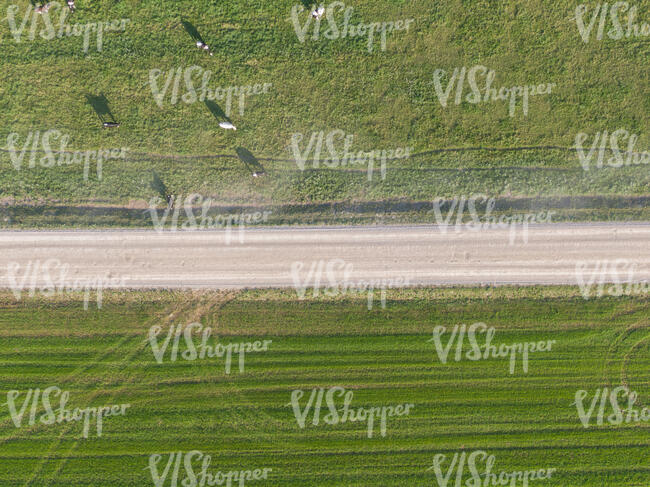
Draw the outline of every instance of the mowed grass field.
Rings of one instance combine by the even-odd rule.
[[[436,453],[447,454],[446,470],[454,453],[484,450],[497,459],[492,472],[557,468],[550,480],[532,481],[529,486],[646,486],[650,484],[650,423],[582,427],[573,401],[577,390],[588,390],[590,401],[596,389],[626,384],[638,393],[641,405],[650,404],[650,354],[647,297],[613,297],[584,301],[577,289],[562,287],[417,289],[389,291],[385,310],[377,303],[369,312],[364,296],[313,297],[300,302],[291,291],[105,293],[103,308],[84,311],[81,296],[21,298],[5,293],[0,302],[0,403],[8,391],[57,386],[71,393],[70,407],[130,403],[125,416],[105,419],[102,437],[81,438],[81,425],[76,423],[14,427],[5,404],[0,409],[0,486],[154,486],[148,467],[149,455],[162,454],[161,472],[171,452],[198,450],[213,457],[209,472],[272,468],[267,481],[248,481],[246,485],[301,486],[407,486],[437,485],[431,466]],[[171,324],[186,324],[195,320],[214,329],[220,343],[273,340],[267,352],[247,354],[244,372],[225,373],[222,358],[157,363],[146,338],[151,326],[160,325],[165,332]],[[293,390],[306,390],[303,407],[312,388],[340,386],[354,392],[353,406],[415,404],[409,415],[389,419],[386,436],[367,437],[365,423],[312,426],[310,414],[305,429],[300,429],[289,404]],[[496,328],[493,344],[556,340],[550,352],[530,353],[528,374],[519,368],[510,376],[506,359],[441,363],[430,340],[434,327],[480,322]]]
[[[432,223],[430,214],[413,210],[437,198],[483,194],[502,200],[504,209],[520,205],[558,210],[557,220],[647,220],[649,176],[648,165],[583,169],[573,148],[577,133],[589,134],[585,144],[591,146],[597,133],[622,129],[638,136],[637,152],[650,150],[650,85],[646,68],[650,45],[644,37],[596,40],[594,31],[588,43],[582,41],[575,18],[576,2],[406,1],[350,1],[352,24],[414,19],[408,31],[388,33],[385,52],[376,40],[368,53],[367,38],[312,39],[313,23],[301,44],[290,16],[294,1],[125,0],[77,1],[77,12],[65,21],[66,25],[129,19],[124,31],[104,33],[101,53],[93,46],[97,36],[91,34],[89,52],[83,53],[83,36],[42,39],[43,18],[32,15],[17,42],[6,19],[1,23],[0,92],[0,223],[9,227],[62,226],[149,226],[151,222],[138,216],[157,192],[150,187],[154,170],[172,195],[201,194],[223,208],[272,208],[275,223],[342,223],[407,221]],[[234,100],[230,117],[239,130],[223,131],[204,102],[171,104],[171,88],[159,107],[149,83],[151,69],[161,70],[160,87],[169,72],[193,66],[211,71],[209,89],[270,83],[269,92],[248,97],[242,111]],[[478,64],[495,71],[495,88],[555,83],[551,95],[531,96],[528,116],[522,114],[521,101],[511,118],[506,101],[442,106],[435,93],[433,74],[436,69],[470,68]],[[91,163],[90,177],[84,181],[82,164],[29,167],[29,151],[18,170],[12,161],[7,138],[14,133],[21,149],[31,134],[52,129],[70,137],[66,151],[128,148],[126,159],[105,160],[100,181]],[[411,147],[412,158],[388,160],[385,180],[377,168],[369,182],[365,165],[327,168],[322,163],[331,157],[324,142],[319,168],[307,159],[305,171],[300,171],[291,146],[292,134],[303,134],[299,149],[304,152],[313,132],[329,133],[336,129],[353,136],[352,152]],[[103,96],[120,127],[104,130],[87,98]],[[266,174],[257,179],[236,153],[243,148],[258,159]],[[214,51],[212,57],[196,48],[182,21],[190,22]],[[19,25],[30,8],[27,0],[18,0],[1,8],[3,19],[10,5],[19,6],[15,19]],[[637,2],[639,23],[650,19],[650,2]],[[34,39],[29,38],[32,17],[37,18]],[[58,27],[60,10],[53,8],[52,21]],[[337,9],[335,20],[341,27],[344,13]],[[301,25],[309,19],[308,10],[299,15]],[[339,137],[335,149],[342,155],[344,145]],[[343,204],[343,211],[323,204]],[[365,202],[379,208],[358,209]],[[195,75],[194,86],[200,86],[200,73]],[[226,102],[215,100],[222,111]]]

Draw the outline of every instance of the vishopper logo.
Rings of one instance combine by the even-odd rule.
[[[159,233],[166,231],[191,231],[225,228],[225,241],[228,246],[235,237],[233,232],[237,232],[238,243],[244,243],[244,233],[247,225],[267,222],[271,211],[255,212],[244,212],[237,214],[209,214],[214,202],[211,198],[205,198],[199,194],[193,193],[184,198],[183,195],[170,196],[165,209],[159,214],[159,208],[165,201],[160,197],[155,197],[150,200],[149,207],[145,212],[149,212],[155,230]],[[185,215],[186,219],[180,224],[181,210]],[[194,212],[200,211],[200,215]],[[232,229],[236,226],[237,230]]]
[[[454,326],[445,346],[442,342],[442,336],[447,333],[447,328],[443,326],[435,326],[432,338],[428,341],[434,343],[439,360],[444,364],[448,363],[449,354],[455,342],[455,353],[453,359],[457,362],[466,359],[472,361],[492,359],[505,359],[509,357],[509,372],[512,376],[515,372],[518,353],[521,358],[521,365],[523,373],[528,373],[529,353],[551,351],[556,340],[507,344],[493,345],[492,341],[497,331],[493,326],[488,328],[485,323],[477,322],[468,327],[464,324]],[[470,349],[463,356],[464,338],[467,337]],[[479,344],[477,333],[484,334],[484,344]]]
[[[623,386],[619,386],[610,391],[608,388],[596,389],[593,397],[589,402],[587,410],[585,407],[585,400],[589,396],[589,392],[585,390],[580,390],[575,393],[575,402],[571,404],[576,407],[581,424],[586,429],[592,426],[591,422],[594,412],[598,409],[595,420],[595,425],[600,426],[607,424],[615,426],[643,422],[650,422],[650,410],[647,406],[641,409],[634,406],[638,398],[638,394]],[[626,403],[627,408],[623,409],[620,403]],[[608,410],[612,413],[607,415]],[[611,409],[607,407],[611,405]]]
[[[160,344],[158,338],[162,331],[162,327],[158,325],[152,326],[149,331],[148,338],[153,354],[158,364],[163,364],[165,354],[171,342],[169,357],[169,362],[175,362],[179,357],[186,361],[203,360],[207,358],[224,358],[225,373],[230,374],[231,370],[233,354],[238,354],[239,373],[244,373],[246,353],[266,352],[272,340],[223,344],[219,342],[213,345],[209,345],[209,339],[212,334],[212,327],[204,327],[201,323],[193,322],[184,327],[180,325],[170,327],[166,337]],[[180,352],[180,341],[182,335],[185,343],[184,351]],[[194,335],[200,335],[199,343],[195,343]]]
[[[20,7],[16,5],[9,5],[6,18],[15,43],[20,43],[23,39],[22,34],[28,24],[31,24],[26,38],[31,41],[35,40],[37,31],[39,36],[45,40],[74,36],[78,37],[83,35],[83,51],[86,55],[89,51],[91,34],[96,34],[96,46],[97,52],[101,52],[103,48],[103,36],[105,32],[118,31],[125,31],[127,23],[132,21],[128,19],[123,19],[106,22],[101,22],[81,24],[66,24],[66,19],[69,14],[69,9],[65,8],[57,1],[51,1],[39,9],[27,8],[23,15],[19,14]],[[54,11],[55,8],[61,10],[56,24],[50,16],[50,10]],[[43,24],[39,30],[40,18]]]
[[[294,287],[300,300],[305,299],[308,287],[312,286],[312,297],[318,297],[322,290],[324,296],[333,297],[341,295],[368,293],[367,302],[368,311],[373,307],[375,290],[380,289],[381,293],[380,301],[383,310],[386,306],[386,289],[391,288],[397,288],[409,285],[409,279],[400,277],[352,281],[351,276],[354,265],[346,263],[343,259],[333,259],[328,261],[322,260],[311,262],[307,275],[303,271],[306,267],[305,263],[301,261],[292,262],[291,275],[294,283]]]
[[[45,168],[66,166],[83,163],[83,180],[88,182],[91,162],[95,161],[97,180],[102,181],[103,165],[104,160],[120,159],[125,160],[130,148],[75,151],[66,150],[71,136],[55,129],[51,129],[42,133],[38,131],[28,133],[21,147],[20,142],[20,133],[10,133],[7,137],[7,149],[13,166],[16,171],[21,170],[26,156],[29,151],[29,164],[25,167],[34,168],[38,165]],[[58,150],[53,150],[52,146],[59,139]],[[42,151],[44,155],[36,155]]]
[[[208,472],[213,457],[198,450],[193,450],[186,453],[181,451],[170,453],[164,468],[160,473],[158,465],[164,457],[160,454],[152,454],[149,458],[149,466],[144,469],[149,470],[155,487],[202,487],[206,486],[245,487],[249,481],[266,480],[272,469],[268,468],[250,470],[220,471],[212,473]],[[201,461],[200,470],[195,471],[193,463]],[[181,464],[186,475],[181,478]]]
[[[8,406],[11,418],[16,428],[26,425],[31,426],[38,424],[49,425],[83,421],[83,438],[88,438],[91,420],[95,422],[97,437],[101,437],[103,428],[103,419],[107,417],[124,416],[126,410],[131,404],[96,407],[76,408],[72,410],[66,408],[70,395],[70,391],[62,391],[58,386],[51,386],[43,390],[38,389],[30,389],[26,391],[24,399],[19,399],[22,393],[17,390],[10,390],[7,394],[7,401],[3,406]],[[58,409],[52,409],[51,400],[60,395]],[[44,413],[38,414],[39,404],[45,409]],[[28,419],[24,417],[31,402]]]
[[[588,300],[592,295],[593,288],[595,298],[605,295],[615,296],[628,295],[639,295],[648,294],[650,286],[648,281],[635,279],[637,268],[636,264],[626,259],[618,259],[614,260],[576,261],[575,276],[584,300]]]
[[[596,168],[602,168],[605,162],[605,154],[611,152],[613,155],[606,159],[606,164],[611,167],[616,168],[633,165],[650,164],[650,151],[640,152],[635,152],[635,147],[639,138],[637,134],[630,134],[626,129],[619,129],[609,134],[607,130],[595,134],[593,141],[586,152],[584,147],[590,135],[581,132],[576,135],[575,145],[581,165],[585,171],[589,170],[594,157],[597,154]],[[623,143],[627,140],[627,150],[623,151],[619,144]]]
[[[351,407],[354,393],[343,388],[336,386],[328,389],[318,388],[313,389],[305,406],[301,408],[300,401],[305,394],[303,390],[294,390],[291,395],[291,402],[286,405],[292,407],[298,425],[301,429],[305,428],[308,415],[312,410],[312,425],[316,426],[320,425],[323,398],[329,412],[323,416],[323,423],[332,426],[349,422],[367,422],[367,437],[372,438],[374,433],[375,421],[379,422],[380,435],[385,438],[387,431],[387,418],[409,415],[414,404],[407,403],[394,406],[375,406],[367,408],[359,407],[355,409]],[[336,396],[343,399],[342,407],[337,406]]]
[[[30,260],[24,266],[20,263],[12,262],[7,265],[7,272],[6,276],[11,290],[17,301],[21,298],[23,291],[28,290],[28,296],[33,297],[38,291],[47,298],[56,295],[63,295],[67,292],[84,291],[84,309],[88,311],[91,290],[96,292],[97,309],[101,309],[103,298],[103,288],[122,288],[126,286],[125,281],[129,278],[123,277],[111,277],[108,272],[103,275],[98,275],[91,277],[85,277],[71,278],[71,266],[56,259],[49,259],[43,262],[39,260]]]
[[[457,234],[463,230],[476,232],[491,229],[509,229],[509,245],[515,245],[518,229],[521,229],[522,243],[528,243],[528,226],[533,223],[550,223],[555,211],[542,211],[538,213],[529,213],[510,216],[503,214],[498,217],[491,215],[496,206],[495,198],[490,198],[482,194],[468,196],[457,196],[450,200],[440,197],[434,200],[432,209],[439,232],[446,234],[451,226]],[[484,214],[479,214],[479,207],[484,208]],[[446,217],[442,215],[444,209],[447,213]],[[468,215],[471,221],[466,221]]]
[[[436,94],[443,108],[447,108],[452,91],[455,89],[454,105],[459,105],[464,101],[471,104],[477,104],[491,102],[508,101],[509,116],[514,118],[518,102],[521,102],[523,115],[527,117],[529,110],[529,98],[533,96],[550,95],[553,88],[558,86],[554,83],[535,84],[509,87],[502,86],[498,89],[492,86],[496,77],[496,72],[481,65],[476,65],[468,69],[467,67],[455,68],[444,89],[442,81],[448,78],[448,73],[443,69],[435,69],[433,77],[433,81]],[[471,92],[463,96],[466,79]],[[484,77],[483,90],[479,85],[479,77]]]
[[[461,487],[465,486],[472,487],[506,486],[515,487],[519,485],[527,487],[531,481],[540,480],[549,480],[557,469],[553,468],[511,472],[503,471],[492,473],[497,458],[482,450],[476,450],[471,453],[461,452],[456,452],[447,467],[443,467],[447,459],[447,454],[438,454],[434,456],[433,464],[426,471],[434,471],[438,487]],[[462,479],[466,475],[465,468],[470,478],[463,483]]]
[[[575,8],[575,20],[581,37],[585,44],[591,40],[592,31],[598,22],[598,26],[595,39],[599,41],[603,40],[605,33],[605,28],[610,27],[606,32],[608,39],[615,40],[644,37],[650,36],[650,24],[645,22],[640,25],[636,22],[639,8],[635,5],[631,6],[629,2],[616,2],[612,4],[604,3],[593,6],[586,4],[582,4]]]
[[[353,7],[346,7],[343,2],[337,1],[313,11],[310,15],[303,13],[305,9],[303,5],[299,4],[294,5],[291,11],[291,21],[300,42],[305,43],[309,30],[313,22],[313,28],[311,37],[315,42],[321,38],[321,31],[322,17],[324,16],[329,27],[322,35],[326,39],[331,40],[360,37],[367,37],[367,52],[372,53],[374,48],[375,34],[380,40],[380,51],[386,51],[387,45],[387,35],[394,32],[408,31],[415,18],[392,21],[352,24],[350,22],[353,12]],[[342,25],[336,22],[337,10],[343,11]],[[305,18],[301,23],[301,16]]]
[[[325,136],[324,131],[313,132],[306,147],[301,151],[300,144],[305,137],[302,133],[293,133],[291,140],[291,147],[295,161],[302,172],[306,169],[306,163],[313,150],[313,169],[319,169],[324,142],[331,159],[322,159],[323,166],[331,169],[367,165],[367,179],[371,182],[376,162],[380,167],[381,179],[386,180],[387,168],[386,164],[387,160],[409,158],[413,149],[409,147],[386,150],[358,151],[357,153],[351,152],[354,136],[346,133],[341,130],[332,130]],[[338,139],[343,141],[343,148],[342,152],[336,147]]]
[[[155,102],[162,109],[170,88],[169,103],[174,105],[181,101],[187,104],[209,101],[225,101],[225,114],[227,118],[231,115],[233,101],[236,97],[238,102],[239,114],[243,116],[247,97],[265,94],[271,89],[273,83],[268,83],[237,86],[231,86],[210,88],[209,84],[213,73],[209,70],[205,70],[199,66],[194,65],[186,68],[181,67],[172,69],[165,73],[160,69],[151,69],[149,73],[149,83]],[[200,87],[197,92],[195,83],[200,83]],[[164,80],[161,84],[159,80],[164,75]],[[186,90],[181,94],[181,89]]]

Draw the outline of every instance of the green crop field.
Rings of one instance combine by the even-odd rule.
[[[35,408],[35,425],[27,425],[31,410],[27,404],[21,427],[14,426],[7,403],[0,407],[0,486],[155,486],[149,464],[152,455],[160,455],[156,473],[162,475],[171,453],[197,451],[211,456],[210,473],[270,468],[266,480],[248,480],[244,485],[305,486],[404,486],[438,485],[432,465],[437,454],[447,455],[442,470],[446,474],[453,455],[481,451],[494,456],[493,473],[552,469],[551,479],[530,481],[530,486],[647,486],[650,481],[650,422],[595,425],[596,411],[588,428],[583,428],[574,402],[577,391],[588,391],[585,410],[597,390],[625,385],[638,393],[637,408],[650,405],[650,334],[647,297],[610,297],[584,301],[577,288],[560,287],[500,288],[460,288],[389,290],[386,306],[368,310],[364,296],[312,297],[300,302],[291,291],[191,292],[105,292],[103,306],[83,311],[82,296],[24,297],[18,302],[10,292],[0,295],[0,403],[12,389],[20,391],[19,408],[27,391],[55,386],[70,393],[69,409],[129,403],[124,415],[105,418],[100,438],[91,422],[89,438],[82,438],[82,423],[39,424],[42,406]],[[493,344],[511,344],[555,340],[550,351],[530,352],[526,373],[519,355],[512,375],[505,358],[455,361],[456,346],[451,347],[447,363],[440,362],[432,338],[435,327],[477,323],[495,328]],[[266,351],[246,354],[244,371],[235,358],[227,375],[224,357],[171,361],[169,349],[158,364],[147,336],[152,326],[161,326],[160,343],[171,325],[187,325],[193,321],[213,329],[210,345],[272,340]],[[328,424],[322,420],[314,426],[310,412],[302,429],[290,405],[293,390],[306,391],[298,406],[305,409],[311,390],[337,386],[353,392],[352,408],[413,404],[408,414],[388,418],[384,437],[377,423],[371,438],[363,421]],[[177,486],[193,485],[186,477],[181,463]],[[172,486],[172,468],[160,486]],[[449,486],[459,486],[452,468]],[[178,352],[188,351],[182,340]],[[201,470],[195,457],[193,471]],[[462,481],[469,481],[467,466]]]
[[[96,48],[98,33],[90,32],[85,53],[83,37],[46,30],[44,16],[30,13],[29,1],[17,0],[0,6],[0,224],[6,227],[151,226],[151,219],[143,211],[161,191],[151,187],[154,171],[164,185],[163,195],[199,194],[211,199],[216,211],[268,208],[274,213],[267,224],[433,222],[428,210],[433,199],[484,194],[498,199],[497,210],[509,213],[538,208],[557,210],[556,220],[648,220],[649,154],[641,164],[598,168],[594,159],[585,171],[575,147],[578,133],[586,134],[584,149],[600,145],[595,136],[623,129],[638,138],[633,152],[649,151],[650,86],[647,65],[650,49],[647,37],[597,38],[595,29],[584,43],[576,18],[576,2],[448,0],[348,1],[350,25],[413,20],[407,29],[387,33],[384,51],[378,33],[368,50],[367,37],[326,38],[329,16],[322,20],[318,38],[314,39],[315,20],[307,29],[302,43],[292,19],[292,9],[299,1],[129,0],[77,1],[77,11],[60,22],[61,7],[53,7],[49,13],[53,27],[92,24],[125,20],[124,29],[103,32],[101,51]],[[550,94],[530,96],[526,115],[520,99],[510,117],[508,101],[455,104],[455,87],[445,108],[436,96],[435,70],[443,69],[442,87],[446,89],[454,71],[479,65],[494,71],[494,88],[553,84]],[[366,161],[333,167],[325,139],[334,131],[352,136],[351,153],[410,148],[410,158],[387,158],[384,178],[376,161],[369,181]],[[124,156],[104,161],[100,178],[92,161],[85,179],[82,159],[59,165],[59,150],[82,153],[102,149],[125,149]],[[301,171],[292,144],[294,134],[301,134],[300,153],[306,152],[313,133],[325,135],[318,167],[309,158]],[[213,101],[185,97],[185,69],[195,67],[193,86],[200,88],[202,74],[211,71],[207,87],[222,94]],[[224,89],[258,84],[269,89],[228,103]],[[40,163],[46,152],[40,137],[48,130],[59,131],[50,144],[58,160],[49,168]],[[650,20],[650,2],[640,0],[635,22]],[[214,56],[196,48],[190,33],[198,33],[210,47]],[[224,130],[217,125],[226,112],[238,130]],[[298,31],[310,20],[308,9],[296,15]],[[343,8],[337,7],[331,18],[339,27],[345,20]],[[121,123],[119,128],[102,128],[100,116]],[[343,155],[343,137],[335,139],[336,154]],[[583,19],[587,24],[596,6],[592,4]],[[619,148],[626,152],[628,139],[620,139]],[[180,79],[176,103],[172,86]],[[251,177],[261,166],[264,176]]]

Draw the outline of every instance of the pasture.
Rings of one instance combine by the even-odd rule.
[[[151,183],[155,171],[170,195],[202,194],[220,211],[265,208],[274,212],[269,224],[432,222],[429,212],[433,199],[485,194],[500,201],[497,210],[515,214],[520,208],[557,210],[557,220],[647,220],[650,154],[645,163],[614,166],[610,135],[621,128],[629,135],[618,140],[619,151],[648,152],[650,96],[647,67],[650,44],[642,37],[598,40],[595,30],[583,42],[572,1],[544,2],[435,1],[349,2],[348,25],[411,21],[408,28],[387,33],[383,51],[381,37],[343,36],[344,10],[339,5],[330,18],[340,32],[337,39],[326,16],[317,34],[308,10],[291,14],[298,2],[253,0],[245,2],[166,0],[77,2],[77,12],[61,21],[62,7],[50,9],[51,31],[41,15],[30,13],[28,1],[20,0],[2,7],[0,74],[0,223],[6,227],[117,226],[152,226],[142,213],[160,193]],[[511,108],[509,100],[467,102],[471,87],[457,78],[479,64],[494,72],[493,88],[553,85],[550,93],[529,96],[526,114],[522,97]],[[85,153],[113,149],[98,173],[96,156]],[[441,69],[440,90],[450,90],[444,106],[438,95],[435,72]],[[101,36],[90,29],[84,46],[85,28],[110,23]],[[53,129],[48,143],[55,158],[47,158],[42,135]],[[647,4],[640,2],[636,22],[647,21]],[[209,45],[213,56],[195,46],[196,34]],[[487,94],[486,76],[477,76],[479,93]],[[217,125],[227,117],[238,130],[224,130]],[[578,134],[584,134],[582,156],[575,148]],[[117,121],[119,128],[102,128],[102,121]],[[592,147],[599,148],[589,162],[584,159]],[[370,171],[368,153],[376,154]],[[251,177],[261,166],[264,176]],[[604,160],[597,164],[602,143]]]

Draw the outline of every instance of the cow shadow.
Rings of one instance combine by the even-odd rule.
[[[102,123],[103,127],[120,127],[109,107],[108,101],[103,93],[99,95],[94,95],[86,94],[85,97],[95,112]]]
[[[226,121],[232,123],[230,119],[221,108],[218,104],[211,100],[206,99],[204,102],[207,107],[212,114],[218,122]]]
[[[188,21],[181,19],[181,22],[186,31],[191,37],[195,42],[198,41],[204,44],[206,43],[194,25]]]
[[[265,174],[264,168],[259,161],[251,152],[246,149],[242,147],[238,147],[236,150],[237,155],[242,162],[252,174],[255,178],[264,174]]]
[[[166,186],[155,170],[152,170],[152,179],[150,182],[150,188],[160,195],[169,205],[171,202],[171,196]]]

